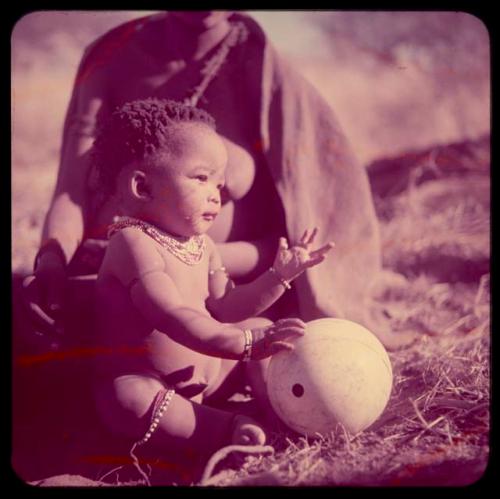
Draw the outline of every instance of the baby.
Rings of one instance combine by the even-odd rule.
[[[267,319],[256,317],[268,308],[290,287],[289,283],[306,269],[322,262],[333,245],[329,243],[316,250],[310,249],[318,230],[307,231],[296,245],[289,247],[285,238],[281,238],[273,266],[251,283],[235,286],[226,273],[215,244],[206,233],[221,209],[220,192],[224,185],[227,156],[224,144],[216,132],[214,121],[206,112],[173,101],[147,99],[126,103],[115,111],[96,135],[93,152],[101,187],[118,200],[122,210],[109,229],[109,244],[97,281],[96,319],[100,345],[109,353],[96,359],[96,396],[98,412],[109,429],[136,442],[136,446],[147,444],[164,456],[183,462],[193,456],[206,456],[229,443],[264,444],[266,437],[263,426],[249,417],[215,408],[215,401],[225,399],[241,386],[250,385],[265,414],[271,413],[266,393],[265,374],[270,356],[281,350],[294,348],[287,340],[303,335],[305,324],[298,318],[281,319],[273,323]]]

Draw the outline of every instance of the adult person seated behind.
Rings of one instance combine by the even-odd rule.
[[[34,287],[37,295],[35,300],[48,315],[40,314],[50,323],[50,316],[76,317],[63,298],[82,294],[76,289],[68,293],[64,290],[68,275],[96,274],[104,254],[106,231],[114,216],[120,214],[115,198],[99,196],[88,157],[98,123],[126,101],[148,97],[175,99],[202,108],[214,116],[228,152],[228,163],[221,213],[207,234],[218,244],[225,269],[238,282],[247,282],[271,265],[279,235],[286,233],[291,240],[299,239],[303,228],[319,223],[322,244],[333,239],[336,244],[335,255],[320,268],[309,268],[294,284],[294,290],[272,308],[268,317],[297,315],[306,321],[323,316],[345,317],[369,326],[388,348],[397,348],[407,340],[370,321],[370,288],[380,271],[381,261],[378,227],[366,172],[356,161],[333,112],[316,91],[278,55],[258,25],[248,15],[219,11],[172,11],[129,21],[107,32],[86,49],[78,70],[65,122],[60,166],[55,192],[44,224],[41,247],[36,258]]]

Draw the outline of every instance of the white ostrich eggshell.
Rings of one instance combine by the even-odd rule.
[[[271,358],[267,375],[267,390],[272,407],[285,424],[299,433],[312,436],[317,433],[324,435],[336,429],[338,423],[342,423],[346,429],[352,433],[356,433],[370,426],[382,413],[389,399],[392,387],[392,370],[390,360],[381,342],[369,330],[358,324],[344,319],[324,318],[307,323],[305,335],[293,341],[294,351],[281,351]]]

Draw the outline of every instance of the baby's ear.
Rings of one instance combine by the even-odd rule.
[[[145,172],[141,170],[133,170],[129,177],[129,189],[132,196],[139,200],[147,201],[151,199],[151,189],[149,183],[149,179]]]

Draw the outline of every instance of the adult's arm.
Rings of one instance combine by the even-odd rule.
[[[89,153],[92,146],[95,127],[98,113],[102,111],[105,100],[105,76],[102,70],[88,71],[92,64],[92,58],[97,56],[91,51],[87,50],[82,59],[74,83],[71,97],[66,114],[63,132],[60,161],[56,185],[48,212],[45,219],[42,234],[42,248],[46,241],[53,240],[58,242],[68,263],[72,258],[83,237],[85,225],[86,191],[90,163],[89,158]]]
[[[56,184],[49,209],[46,215],[42,231],[41,243],[35,263],[36,286],[38,299],[36,305],[50,315],[55,315],[64,307],[67,272],[66,268],[83,238],[85,227],[86,191],[89,169],[89,152],[92,146],[94,130],[98,113],[103,110],[105,99],[104,75],[93,63],[96,57],[89,47],[82,58],[73,86],[71,98],[67,110],[64,124],[59,167]]]

